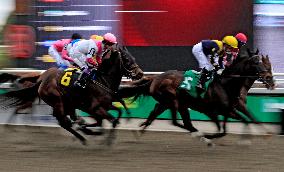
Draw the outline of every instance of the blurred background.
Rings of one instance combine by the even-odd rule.
[[[249,48],[259,48],[260,52],[269,55],[273,64],[274,72],[284,72],[282,66],[284,50],[282,47],[284,42],[284,0],[278,0],[196,0],[146,0],[140,1],[124,0],[13,0],[0,0],[0,27],[1,31],[0,52],[0,68],[22,68],[45,69],[55,66],[54,59],[47,55],[47,51],[51,43],[59,39],[68,38],[75,32],[82,34],[86,40],[93,34],[101,35],[110,31],[118,37],[119,43],[126,45],[144,70],[150,72],[159,72],[171,69],[184,70],[197,67],[197,63],[192,56],[191,49],[193,45],[203,39],[221,39],[226,35],[234,35],[239,32],[243,32],[249,36]]]

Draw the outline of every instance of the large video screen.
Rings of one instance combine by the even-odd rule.
[[[193,45],[204,39],[217,39],[221,40],[224,35],[233,35],[239,32],[245,32],[249,37],[249,45],[252,46],[253,34],[253,0],[42,0],[36,1],[31,7],[34,14],[17,24],[27,23],[34,28],[36,35],[36,51],[32,57],[26,59],[29,63],[23,63],[23,60],[17,63],[23,66],[45,69],[56,65],[54,59],[48,56],[48,49],[52,42],[64,38],[69,38],[75,32],[80,33],[85,39],[89,39],[92,34],[97,34],[101,35],[110,32],[114,33],[118,38],[119,43],[127,46],[127,47],[143,70],[148,72],[155,71],[161,72],[167,70],[174,69],[181,70],[196,69],[198,65],[191,51]]]
[[[251,36],[252,34],[252,27],[253,5],[251,0],[122,0],[121,11],[115,11],[121,15],[122,24],[121,29],[123,33],[123,44],[130,46],[191,46],[203,39],[220,39],[225,35],[229,34],[231,35],[241,31]]]

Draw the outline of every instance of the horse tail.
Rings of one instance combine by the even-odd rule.
[[[153,77],[143,77],[143,78],[139,80],[132,83],[131,84],[130,86],[127,86],[119,89],[118,93],[120,97],[125,98],[134,97],[133,100],[134,101],[140,97],[141,95],[146,96],[150,94],[150,87],[153,80]]]
[[[1,73],[0,76],[0,83],[3,83],[9,81],[9,80],[13,82],[20,77],[20,76],[12,74],[6,73]]]
[[[40,85],[41,81],[40,81],[29,87],[13,91],[8,92],[0,95],[0,108],[2,109],[6,109],[18,106],[26,103],[27,102],[33,102],[38,96],[38,89]]]
[[[20,78],[19,78],[18,82],[21,83],[27,82],[27,81],[32,83],[36,83],[39,79],[41,75],[39,73],[38,75],[30,76],[24,76]]]

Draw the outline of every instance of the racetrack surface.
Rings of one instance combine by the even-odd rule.
[[[62,129],[55,127],[38,127],[10,126],[7,130],[1,125],[0,150],[1,154],[0,163],[0,171],[3,172],[58,172],[83,172],[87,171],[106,172],[165,172],[169,171],[176,172],[186,172],[190,171],[199,172],[215,171],[234,172],[246,171],[251,172],[283,172],[284,154],[284,137],[278,136],[253,136],[251,145],[239,145],[240,135],[229,135],[222,139],[215,141],[216,147],[208,147],[196,138],[192,138],[188,133],[180,132],[156,132],[151,131],[147,132],[137,140],[132,131],[126,130],[117,130],[116,139],[112,146],[105,145],[105,140],[108,130],[104,136],[88,136],[88,146],[81,145],[79,141],[75,140]]]

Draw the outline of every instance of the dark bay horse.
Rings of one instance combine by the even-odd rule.
[[[113,108],[112,102],[120,99],[116,93],[120,84],[123,75],[137,80],[143,76],[143,72],[136,63],[132,55],[120,53],[121,51],[113,50],[109,58],[105,58],[102,63],[97,72],[95,72],[95,80],[91,79],[87,80],[87,85],[85,89],[78,88],[73,86],[74,80],[80,75],[76,69],[68,69],[64,71],[59,70],[56,68],[51,68],[46,71],[38,78],[38,82],[31,87],[13,92],[9,92],[3,96],[9,99],[14,99],[13,103],[9,104],[15,105],[19,104],[24,98],[30,95],[33,96],[38,94],[40,98],[53,108],[53,115],[59,121],[59,125],[74,135],[84,144],[86,140],[84,137],[72,128],[72,124],[68,116],[72,118],[76,118],[75,109],[79,109],[97,118],[103,118],[108,120],[112,123],[114,128],[119,121],[106,111]]]
[[[272,79],[271,71],[267,71],[263,63],[263,56],[258,55],[254,55],[251,57],[247,57],[232,68],[234,72],[227,76],[215,77],[213,81],[209,86],[204,98],[196,98],[188,94],[186,90],[179,87],[184,78],[184,72],[178,71],[167,71],[159,75],[145,78],[139,81],[134,82],[132,86],[125,88],[123,88],[119,91],[121,96],[125,97],[145,95],[150,95],[158,102],[146,121],[141,125],[145,128],[151,124],[154,119],[167,109],[170,109],[172,114],[173,124],[186,129],[192,132],[196,132],[198,130],[192,126],[188,109],[189,107],[194,110],[198,111],[205,114],[215,122],[220,132],[221,127],[218,120],[218,115],[222,115],[225,117],[224,121],[226,121],[229,117],[246,121],[236,110],[233,104],[240,93],[243,85],[246,81],[247,78],[253,76],[254,80],[261,77],[266,83],[274,81]],[[224,136],[226,133],[225,122],[223,128],[223,133],[219,133],[212,136],[207,135],[207,138],[211,138]],[[178,110],[183,120],[184,125],[178,124],[176,120],[176,113]]]
[[[258,78],[253,76],[248,76],[243,80],[243,84],[239,94],[239,97],[235,97],[236,99],[231,98],[232,103],[235,108],[242,113],[251,121],[255,123],[259,124],[252,114],[247,108],[246,103],[247,103],[247,99],[246,98],[249,90],[253,85]],[[268,56],[260,55],[262,56],[261,61],[268,73],[265,77],[266,78],[260,78],[259,80],[263,82],[267,89],[274,89],[276,85],[274,78],[273,80],[272,66],[270,60]],[[240,63],[238,62],[243,60],[240,56],[235,63],[234,61],[233,66],[232,66],[224,70],[223,75],[225,76],[234,75],[234,71],[230,69],[234,68],[234,65]],[[258,55],[258,50],[254,53],[248,51],[249,56]],[[227,90],[228,94],[232,94],[229,89]],[[247,57],[242,57],[245,58]]]

